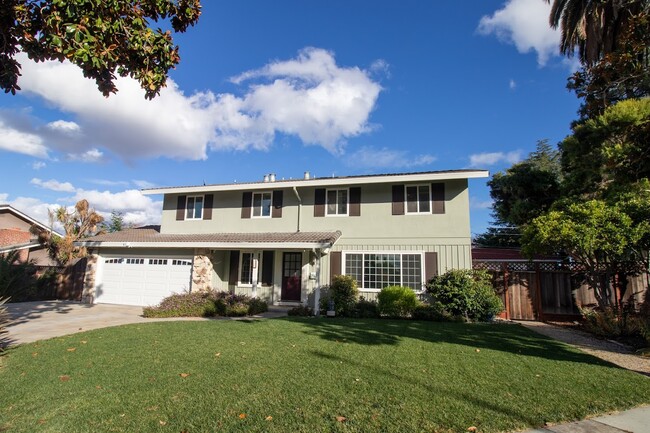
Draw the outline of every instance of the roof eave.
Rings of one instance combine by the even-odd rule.
[[[313,249],[311,248],[322,249],[331,248],[337,241],[319,242],[104,242],[83,241],[74,243],[75,246],[82,246],[88,248],[181,248],[195,248],[218,249]]]
[[[378,176],[342,177],[330,178],[302,179],[285,181],[214,185],[189,186],[181,187],[169,187],[146,189],[141,190],[142,194],[147,195],[174,193],[196,193],[212,191],[268,190],[282,188],[313,187],[391,183],[433,181],[479,178],[489,177],[489,170],[467,170],[455,172],[423,173]]]

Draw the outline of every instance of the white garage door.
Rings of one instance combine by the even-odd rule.
[[[180,293],[189,289],[191,277],[192,258],[146,257],[105,257],[100,279],[96,287],[95,302],[128,305],[143,306],[156,305],[164,298],[175,292]]]

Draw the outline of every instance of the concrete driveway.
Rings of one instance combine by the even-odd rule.
[[[5,304],[14,322],[8,326],[10,345],[26,343],[94,329],[133,323],[151,322],[157,320],[175,320],[173,319],[147,319],[142,316],[142,307],[104,304],[97,304],[93,305],[68,301],[40,301],[9,304]],[[185,318],[181,320],[209,320],[200,318]]]

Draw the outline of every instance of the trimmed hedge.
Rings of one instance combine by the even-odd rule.
[[[414,291],[408,287],[396,286],[389,286],[382,289],[378,295],[378,306],[380,314],[390,317],[397,318],[405,318],[410,317],[412,313],[419,304],[419,302]]]

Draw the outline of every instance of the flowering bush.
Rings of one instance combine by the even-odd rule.
[[[253,298],[243,295],[238,295],[225,292],[208,291],[204,292],[197,292],[174,294],[164,299],[156,306],[143,308],[143,313],[144,317],[201,317],[224,316],[241,316],[257,314],[268,310],[268,305],[263,301],[257,298]]]

